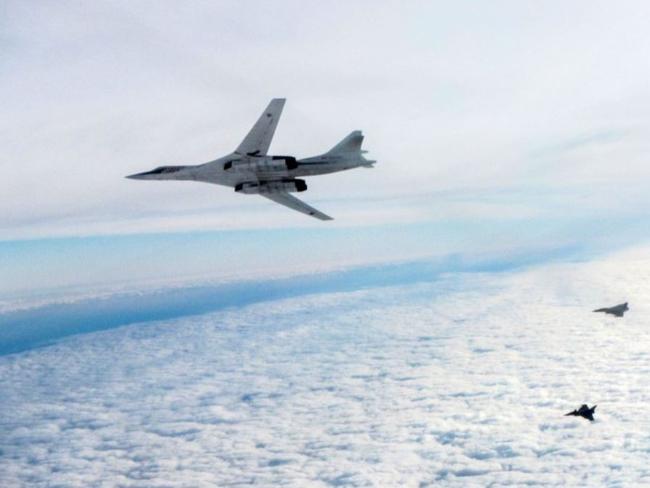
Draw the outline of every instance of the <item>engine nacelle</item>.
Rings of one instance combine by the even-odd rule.
[[[240,183],[235,186],[235,191],[240,193],[249,194],[261,194],[280,193],[301,192],[307,190],[307,185],[305,181],[300,179],[292,179],[288,180],[284,180],[259,182],[248,182]]]
[[[253,157],[242,160],[232,160],[225,163],[223,167],[224,171],[249,171],[257,173],[263,173],[286,172],[297,168],[298,164],[295,157],[289,156],[264,156],[262,157]]]

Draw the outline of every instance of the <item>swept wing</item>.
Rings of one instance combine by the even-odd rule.
[[[333,220],[331,217],[321,212],[288,193],[269,193],[260,195],[262,196],[282,205],[283,205],[297,211],[321,220]]]
[[[263,156],[267,154],[270,145],[285,103],[285,99],[281,98],[272,99],[272,100],[236,150],[235,152],[242,155],[257,156]]]

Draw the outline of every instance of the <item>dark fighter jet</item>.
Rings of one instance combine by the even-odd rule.
[[[584,403],[578,410],[574,410],[564,415],[567,416],[579,416],[594,422],[594,418],[593,416],[595,412],[596,406],[595,404],[591,409]]]
[[[629,310],[628,302],[624,302],[626,303],[621,304],[611,307],[602,308],[594,310],[593,312],[601,312],[614,315],[617,317],[623,317],[624,313]]]

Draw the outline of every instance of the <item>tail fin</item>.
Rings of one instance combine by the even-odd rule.
[[[375,161],[366,159],[363,154],[367,152],[360,149],[363,142],[364,137],[361,131],[357,130],[352,132],[337,144],[325,154],[330,155],[340,155],[356,161],[358,165],[367,168],[372,168]]]
[[[357,130],[352,132],[337,144],[330,150],[325,154],[330,154],[353,153],[361,151],[361,147],[364,137],[361,131]]]

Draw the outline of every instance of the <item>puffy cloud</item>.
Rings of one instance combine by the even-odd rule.
[[[290,485],[341,486],[484,486],[494,482],[503,485],[637,485],[650,481],[647,465],[648,423],[643,413],[650,398],[650,356],[647,351],[648,330],[644,321],[650,300],[650,264],[634,253],[603,262],[559,265],[516,273],[450,273],[432,282],[290,298],[146,325],[140,324],[66,339],[52,346],[0,358],[0,410],[0,483],[4,486],[88,486],[105,482],[126,486]],[[590,312],[592,308],[625,299],[631,301],[631,310],[622,321]],[[595,423],[561,415],[585,402],[599,404]]]

